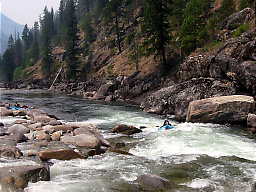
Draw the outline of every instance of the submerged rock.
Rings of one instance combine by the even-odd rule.
[[[137,184],[138,182],[140,186],[143,190],[144,191],[167,191],[168,189],[175,188],[178,186],[167,179],[164,178],[157,175],[147,174],[146,175],[142,175],[138,177],[135,181]]]
[[[133,134],[142,132],[142,130],[137,128],[136,127],[122,124],[120,125],[116,125],[115,128],[114,127],[111,131],[111,133],[121,133],[127,135],[131,135]]]
[[[255,102],[253,98],[254,97],[239,95],[234,95],[228,96],[217,97],[199,100],[193,101],[189,104],[188,113],[186,120],[188,122],[194,122],[215,123],[219,123],[242,124],[246,124],[248,114],[254,110]]]

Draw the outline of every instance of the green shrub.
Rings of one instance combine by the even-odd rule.
[[[13,80],[18,80],[20,77],[21,79],[22,67],[19,67],[15,69],[13,76]]]
[[[239,26],[235,32],[234,31],[233,37],[238,37],[243,33],[247,31],[249,29],[250,25],[249,23],[244,23],[243,25]]]

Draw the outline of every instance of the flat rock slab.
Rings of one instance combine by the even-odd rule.
[[[190,102],[187,115],[186,121],[189,122],[215,123],[246,124],[248,115],[250,113],[254,110],[255,104],[254,98],[250,96],[238,95],[233,95],[231,96],[226,96],[216,97],[199,100],[197,100]]]
[[[27,188],[28,182],[29,182],[48,181],[50,180],[50,172],[48,168],[44,166],[36,165],[29,165],[27,166],[20,166],[8,167],[0,168],[0,175],[1,183],[4,184],[12,184],[15,188],[20,189],[24,189],[26,186]]]

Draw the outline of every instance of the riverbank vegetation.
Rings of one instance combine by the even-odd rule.
[[[248,7],[253,7],[254,1],[247,1],[241,0],[237,1],[229,0],[218,1],[180,0],[162,0],[158,1],[146,0],[99,0],[95,1],[91,0],[61,0],[58,11],[45,7],[39,21],[35,23],[33,27],[25,26],[22,34],[16,34],[9,37],[8,46],[1,58],[0,66],[1,70],[0,80],[7,82],[15,81],[19,79],[32,79],[36,76],[51,81],[62,65],[64,69],[63,80],[86,80],[93,77],[114,76],[121,74],[129,75],[138,70],[150,73],[158,70],[166,72],[176,68],[184,58],[199,48],[205,48],[217,44],[222,41],[216,40],[216,35],[220,30],[222,21],[233,13]],[[250,24],[244,24],[233,36],[238,36],[250,28]],[[31,68],[37,69],[31,72]]]

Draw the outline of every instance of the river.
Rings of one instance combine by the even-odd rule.
[[[79,97],[71,96],[59,93],[40,90],[1,90],[0,100],[7,101],[11,103],[18,101],[19,103],[40,108],[45,111],[56,116],[62,120],[68,122],[72,121],[85,122],[96,124],[106,139],[111,142],[124,142],[126,145],[125,149],[134,156],[126,155],[109,152],[83,160],[79,159],[67,161],[51,160],[52,166],[50,167],[51,175],[51,180],[43,182],[30,183],[24,191],[29,192],[71,192],[133,191],[133,186],[132,181],[136,180],[140,175],[147,174],[153,174],[158,175],[173,181],[181,186],[186,186],[188,191],[197,191],[250,192],[255,190],[256,173],[256,150],[255,141],[253,137],[249,135],[247,129],[237,126],[196,123],[179,123],[171,120],[171,124],[175,125],[175,129],[159,131],[156,126],[163,124],[164,117],[145,113],[141,111],[138,105],[131,103],[126,103],[95,101],[89,101]],[[119,134],[111,134],[110,131],[116,124],[126,124],[138,127],[143,126],[147,128],[142,128],[143,132],[132,136],[126,136]],[[9,161],[0,159],[0,167],[13,165],[12,166],[23,164],[35,164],[38,163],[30,160],[19,162],[15,160]],[[28,149],[25,143],[17,145],[25,154]],[[14,119],[2,117],[1,122],[9,122]]]

